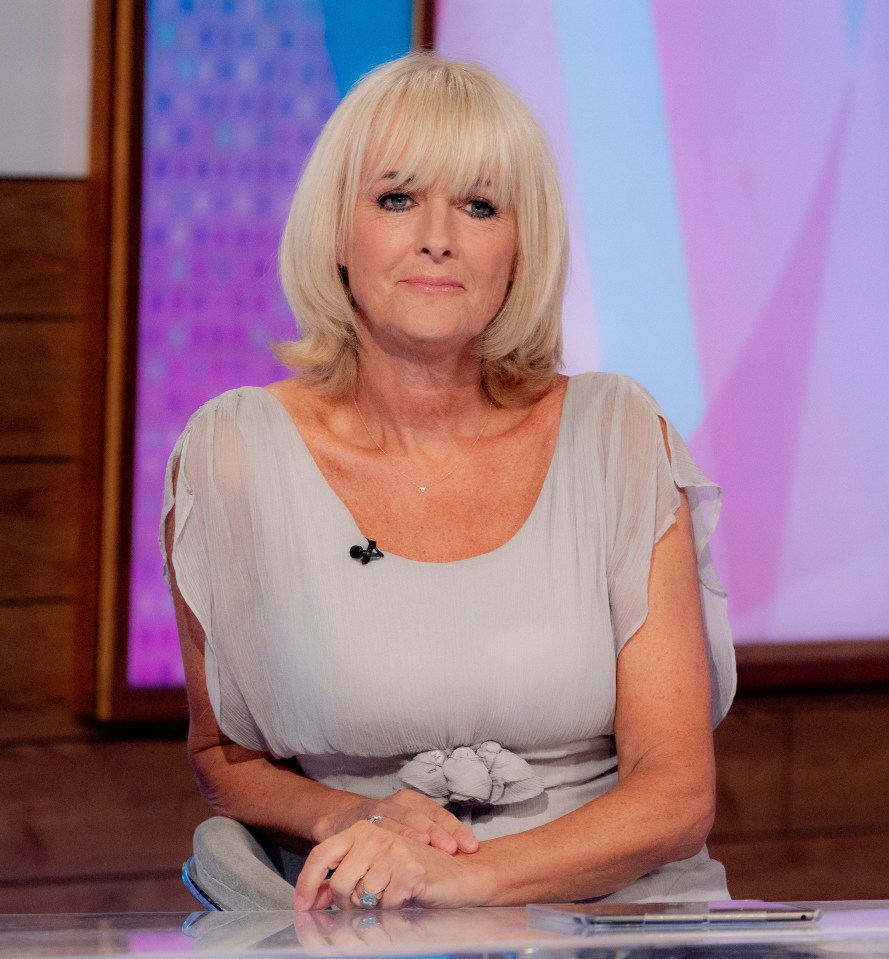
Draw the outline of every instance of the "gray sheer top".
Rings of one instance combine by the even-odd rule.
[[[570,379],[555,453],[534,509],[518,532],[502,546],[481,555],[449,563],[418,562],[390,553],[364,566],[349,556],[350,547],[370,538],[328,486],[285,409],[269,391],[252,387],[230,391],[204,405],[191,419],[171,455],[165,492],[164,518],[175,503],[171,472],[178,462],[173,559],[180,591],[205,631],[206,686],[223,733],[247,748],[294,759],[304,774],[330,786],[381,797],[409,784],[446,803],[483,839],[525,830],[555,819],[604,793],[617,781],[614,725],[616,661],[622,647],[646,619],[648,575],[653,545],[673,522],[681,487],[690,500],[711,669],[714,723],[723,717],[734,695],[735,669],[724,591],[712,566],[708,545],[718,517],[721,492],[698,468],[686,446],[649,395],[629,378],[595,372]],[[726,898],[724,873],[703,851],[696,857],[653,872],[612,898],[625,900]],[[666,424],[670,456],[666,453],[660,421]]]

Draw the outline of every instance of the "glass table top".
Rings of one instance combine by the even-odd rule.
[[[253,913],[136,913],[99,915],[39,914],[0,916],[0,959],[49,959],[53,957],[154,957],[158,959],[230,957],[337,956],[386,957],[404,956],[477,959],[667,959],[822,959],[846,957],[889,957],[889,900],[879,901],[793,904],[803,907],[820,907],[824,912],[817,923],[770,926],[741,926],[729,928],[611,929],[574,934],[535,927],[524,907],[332,913],[257,912]]]

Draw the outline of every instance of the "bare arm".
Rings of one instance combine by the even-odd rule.
[[[618,656],[616,729],[620,781],[609,793],[550,823],[522,833],[483,842],[474,857],[442,857],[437,850],[406,846],[397,836],[381,836],[359,824],[316,848],[297,884],[298,908],[322,908],[332,902],[346,908],[357,902],[353,891],[358,881],[371,890],[385,889],[381,904],[392,909],[411,899],[423,905],[502,905],[593,897],[618,890],[652,869],[699,852],[712,824],[715,793],[710,704],[710,682],[689,513],[684,497],[674,525],[654,547],[650,572],[648,618]],[[328,884],[324,879],[329,869],[337,870]]]
[[[187,751],[202,795],[217,815],[227,816],[270,833],[282,846],[304,852],[311,846],[374,814],[385,817],[375,830],[394,832],[416,843],[428,843],[448,853],[474,853],[479,845],[471,831],[435,802],[422,794],[404,790],[384,799],[375,799],[349,792],[332,789],[299,774],[293,767],[267,754],[244,748],[226,737],[218,726],[207,692],[204,661],[205,636],[202,627],[177,588],[173,563],[174,511],[169,512],[165,528],[166,552],[185,671],[190,719]]]
[[[483,843],[475,866],[489,867],[488,896],[492,904],[592,897],[618,890],[654,868],[698,853],[712,826],[715,801],[715,775],[712,740],[709,673],[689,512],[684,496],[675,524],[654,547],[649,583],[649,614],[644,624],[626,644],[617,660],[617,703],[615,729],[619,768],[619,782],[609,793],[562,818],[528,832]]]

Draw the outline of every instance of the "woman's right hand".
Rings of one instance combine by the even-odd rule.
[[[354,801],[337,805],[319,825],[319,840],[325,839],[342,832],[357,822],[372,819],[376,826],[392,831],[418,842],[438,848],[450,854],[472,854],[478,850],[479,843],[472,831],[447,810],[427,796],[414,790],[404,789],[381,799],[354,796]]]

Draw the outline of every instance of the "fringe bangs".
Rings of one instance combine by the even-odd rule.
[[[363,187],[392,172],[398,173],[397,186],[423,189],[438,186],[460,199],[480,194],[500,209],[514,211],[516,203],[516,171],[522,153],[513,133],[513,127],[478,86],[443,70],[439,73],[409,75],[379,104],[366,145]]]

